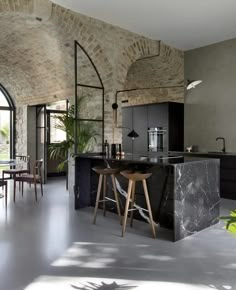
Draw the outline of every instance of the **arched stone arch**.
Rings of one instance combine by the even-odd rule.
[[[158,46],[155,46],[153,41],[142,42],[136,45],[132,44],[123,54],[123,63],[120,67],[118,79],[118,91],[129,90],[131,91],[118,94],[117,102],[119,107],[141,105],[150,103],[165,102],[167,101],[184,102],[184,65],[183,52],[167,45],[160,41]],[[122,126],[122,112],[121,108],[118,112],[118,126]],[[122,130],[116,130],[116,140],[120,140],[121,136]],[[122,105],[122,100],[126,102]]]
[[[160,49],[161,43],[160,41],[155,41],[148,39],[144,38],[141,38],[137,39],[131,44],[127,47],[126,47],[122,53],[121,60],[119,64],[118,70],[117,81],[120,87],[117,89],[123,89],[124,87],[125,80],[128,72],[130,68],[137,60],[145,58],[156,55],[157,57],[160,53]]]
[[[52,3],[50,0],[19,0],[15,1],[9,0],[0,1],[0,23],[1,29],[0,33],[1,39],[5,37],[6,41],[0,42],[0,52],[5,49],[5,53],[10,59],[9,63],[5,64],[6,76],[8,73],[6,67],[13,69],[17,72],[23,71],[22,77],[15,73],[16,80],[14,84],[22,84],[22,90],[18,89],[16,95],[18,104],[36,104],[68,98],[74,96],[74,63],[73,56],[74,52],[73,45],[74,40],[77,40],[84,48],[90,56],[98,70],[103,82],[105,90],[105,139],[111,140],[112,109],[111,105],[114,101],[116,91],[124,88],[127,73],[132,65],[136,62],[150,56],[157,55],[160,53],[160,41],[152,40],[84,15],[74,12]],[[22,40],[7,48],[2,47],[2,43],[6,43],[12,38],[10,37]],[[18,33],[19,26],[17,21],[25,21],[24,28],[29,30]],[[8,17],[10,17],[7,25],[4,30],[1,22]],[[32,52],[24,48],[23,43],[32,49]],[[20,53],[21,57],[19,60],[14,57]],[[25,58],[23,68],[18,66],[22,63]],[[32,54],[38,58],[31,59]],[[168,59],[168,48],[165,55]],[[115,142],[120,142],[119,137]],[[13,29],[11,34],[9,29]],[[12,91],[17,89],[10,88]],[[8,82],[7,86],[11,86]]]
[[[29,83],[31,78],[23,71],[19,68],[14,66],[14,70],[12,67],[6,65],[0,64],[0,72],[1,70],[0,79],[0,83],[4,84],[4,86],[11,96],[17,106],[19,104],[18,99],[18,98],[22,93],[22,88],[25,95],[31,95],[32,91],[28,84]],[[1,52],[0,54],[0,59],[1,57]]]
[[[71,36],[75,39],[81,44],[93,61],[98,70],[103,82],[106,90],[112,84],[111,80],[113,73],[114,68],[110,62],[104,51],[104,49],[98,40],[94,32],[89,26],[86,22],[88,17],[85,17],[81,14],[78,18],[78,14],[74,13],[73,12],[58,5],[54,4],[52,6],[52,14],[50,19],[54,24],[59,25],[60,30],[64,33]]]
[[[177,49],[171,47],[161,42],[159,54],[154,56],[139,59],[133,63],[128,70],[124,86],[125,89],[142,88],[162,87],[183,86],[184,84],[184,58],[183,52]]]
[[[0,7],[1,23],[9,19],[6,30],[2,29],[5,25],[1,25],[1,45],[6,40],[4,45],[5,51],[1,46],[2,61],[8,57],[6,67],[14,69],[11,74],[20,79],[18,86],[22,83],[22,88],[21,92],[25,95],[16,94],[17,102],[23,104],[35,104],[67,98],[74,95],[74,75],[73,40],[77,39],[79,43],[83,46],[90,56],[95,64],[100,74],[104,84],[105,89],[108,93],[112,85],[113,68],[93,32],[84,29],[85,25],[72,12],[57,5],[53,4],[51,15],[47,20],[40,22],[35,19],[34,10],[34,5],[36,1],[18,1],[18,5],[14,4],[10,1],[0,2]],[[24,62],[24,68],[25,82],[22,81],[22,74],[15,74],[21,70],[20,66]],[[9,33],[9,27],[13,27],[17,24],[19,33]],[[22,47],[16,40],[12,46],[13,38],[14,40],[21,39],[25,44],[25,51]],[[21,53],[22,58],[17,60],[14,58]],[[38,55],[37,59],[32,60],[32,55]],[[10,75],[3,70],[2,75]],[[26,81],[28,79],[27,75],[30,75],[30,83]],[[19,31],[20,26],[24,26],[23,30]],[[17,46],[21,46],[18,52]],[[17,89],[10,88],[12,91]]]

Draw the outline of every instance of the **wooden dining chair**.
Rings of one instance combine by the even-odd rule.
[[[5,187],[5,204],[7,207],[7,181],[2,179],[0,179],[0,187]],[[0,197],[4,197],[4,195],[0,196]]]
[[[24,186],[24,182],[31,184],[34,184],[35,195],[35,199],[37,202],[37,184],[40,184],[41,190],[41,195],[43,196],[42,174],[42,167],[43,162],[42,158],[41,160],[36,160],[34,163],[33,170],[32,174],[25,174],[17,176],[15,176],[14,181],[14,194],[13,199],[15,203],[16,182],[21,182],[22,186],[21,191],[22,189],[22,195],[23,197]]]
[[[8,169],[6,169],[2,171],[2,179],[4,179],[6,174],[11,175],[9,176],[14,178],[13,179],[18,175],[25,174],[29,174],[30,172],[30,156],[20,155],[16,155],[16,165],[14,165],[14,168]]]

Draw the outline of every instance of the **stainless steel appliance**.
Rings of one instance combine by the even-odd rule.
[[[163,127],[151,127],[153,128],[148,128],[148,151],[156,152],[157,151],[163,151],[167,150],[167,129]]]

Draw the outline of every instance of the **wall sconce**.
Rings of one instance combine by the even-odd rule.
[[[186,89],[189,90],[196,87],[198,84],[202,83],[202,80],[187,80],[187,82]]]
[[[113,124],[112,129],[113,127],[112,132],[112,140],[114,144],[115,129],[117,126],[117,112],[118,106],[117,102],[116,102],[112,104],[113,114],[113,119],[112,117],[113,121]]]
[[[124,129],[122,128],[128,129],[132,131],[129,132],[127,136],[131,138],[133,139],[131,140],[133,140],[138,137],[139,137],[139,134],[135,131],[133,129],[131,130],[131,128],[125,127],[117,127],[117,113],[118,105],[116,102],[112,104],[113,114],[113,125],[115,128]]]

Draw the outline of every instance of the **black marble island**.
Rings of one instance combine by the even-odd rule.
[[[218,159],[196,158],[189,156],[171,156],[167,154],[155,155],[127,155],[123,158],[107,158],[103,156],[94,154],[88,155],[84,154],[75,157],[75,166],[76,178],[74,192],[75,190],[75,209],[91,206],[94,206],[97,192],[98,176],[90,168],[97,166],[103,166],[118,167],[122,170],[127,169],[152,172],[152,176],[147,181],[154,221],[161,226],[173,230],[173,240],[177,241],[208,227],[218,222],[220,201],[219,188],[219,172],[220,162]],[[146,207],[142,190],[142,186],[137,184],[136,190],[137,194],[136,204],[138,209],[134,218],[146,220],[146,212],[141,209]],[[128,181],[123,177],[118,175],[116,179],[116,184],[120,195],[121,207],[124,207]],[[110,210],[115,211],[114,205],[111,204]]]
[[[170,152],[170,154],[175,155],[192,156],[202,158],[215,158],[220,160],[220,196],[223,198],[236,200],[236,153],[234,152]]]

